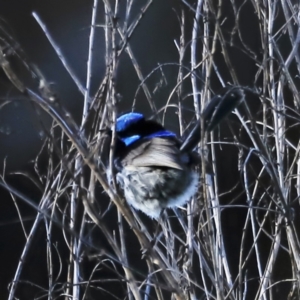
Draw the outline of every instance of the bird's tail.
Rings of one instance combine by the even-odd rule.
[[[201,119],[195,123],[193,128],[190,133],[187,137],[183,142],[180,149],[181,152],[187,152],[192,151],[196,147],[199,142],[201,138],[201,124],[203,121],[204,127],[204,131],[209,132],[213,130],[221,121],[245,99],[245,97],[243,89],[239,87],[227,87],[224,93],[214,96],[204,109],[201,115]]]

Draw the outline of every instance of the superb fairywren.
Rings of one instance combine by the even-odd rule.
[[[197,189],[199,176],[193,169],[194,165],[199,162],[198,154],[193,151],[200,140],[201,133],[199,120],[195,125],[188,137],[183,141],[177,137],[175,133],[166,129],[160,124],[152,120],[146,120],[142,114],[133,112],[122,115],[118,118],[116,124],[116,130],[117,138],[114,156],[114,166],[116,169],[116,178],[117,182],[124,191],[124,195],[128,203],[136,209],[140,210],[152,218],[158,218],[163,209],[183,205],[195,194]],[[242,90],[234,87],[229,89],[223,96],[216,96],[211,100],[202,113],[202,117],[204,121],[205,131],[209,132],[244,99],[244,94]]]

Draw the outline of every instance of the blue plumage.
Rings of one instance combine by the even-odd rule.
[[[156,137],[176,137],[176,134],[170,131],[163,129],[158,128],[158,130],[155,129],[154,131],[147,135],[146,133],[142,134],[143,132],[143,128],[135,127],[145,123],[145,119],[142,113],[131,112],[122,115],[117,119],[116,124],[116,131],[120,138],[123,143],[127,146],[131,145],[142,138],[146,139],[150,139]],[[133,134],[134,131],[140,134]]]
[[[156,137],[160,137],[164,138],[169,137],[176,137],[176,134],[170,131],[166,130],[163,130],[156,132],[149,135],[142,137],[144,136],[139,135],[135,135],[127,137],[121,138],[122,142],[124,142],[125,145],[128,146],[132,145],[133,143],[143,138],[144,139],[150,139]]]
[[[127,146],[128,146],[132,145],[135,142],[141,139],[141,136],[139,135],[133,135],[133,136],[122,138],[121,137],[121,141]]]
[[[144,118],[143,114],[139,113],[132,112],[123,115],[118,118],[116,124],[116,131],[119,132],[125,131],[128,127],[138,122],[139,121],[144,119]]]

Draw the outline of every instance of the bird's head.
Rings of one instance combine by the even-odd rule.
[[[134,143],[143,139],[150,139],[156,137],[172,137],[176,138],[176,134],[172,132],[167,130],[160,124],[152,120],[146,120],[143,114],[139,113],[132,112],[124,114],[117,118],[116,125],[116,132],[118,137],[123,143],[127,147],[133,145]]]

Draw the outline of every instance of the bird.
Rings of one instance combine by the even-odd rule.
[[[194,125],[189,135],[183,140],[173,132],[167,129],[160,123],[150,119],[146,119],[144,115],[138,112],[129,112],[118,117],[115,124],[116,140],[114,155],[114,166],[116,177],[116,182],[123,191],[126,201],[134,208],[141,211],[153,219],[158,219],[161,215],[163,210],[167,208],[173,208],[186,204],[197,192],[199,180],[199,176],[195,170],[194,166],[200,163],[200,159],[198,154],[194,150],[200,140],[201,134],[201,122],[198,120]],[[225,93],[214,96],[204,109],[201,115],[203,122],[205,132],[210,132],[236,107],[244,100],[244,93],[242,89],[238,87],[230,87]]]

